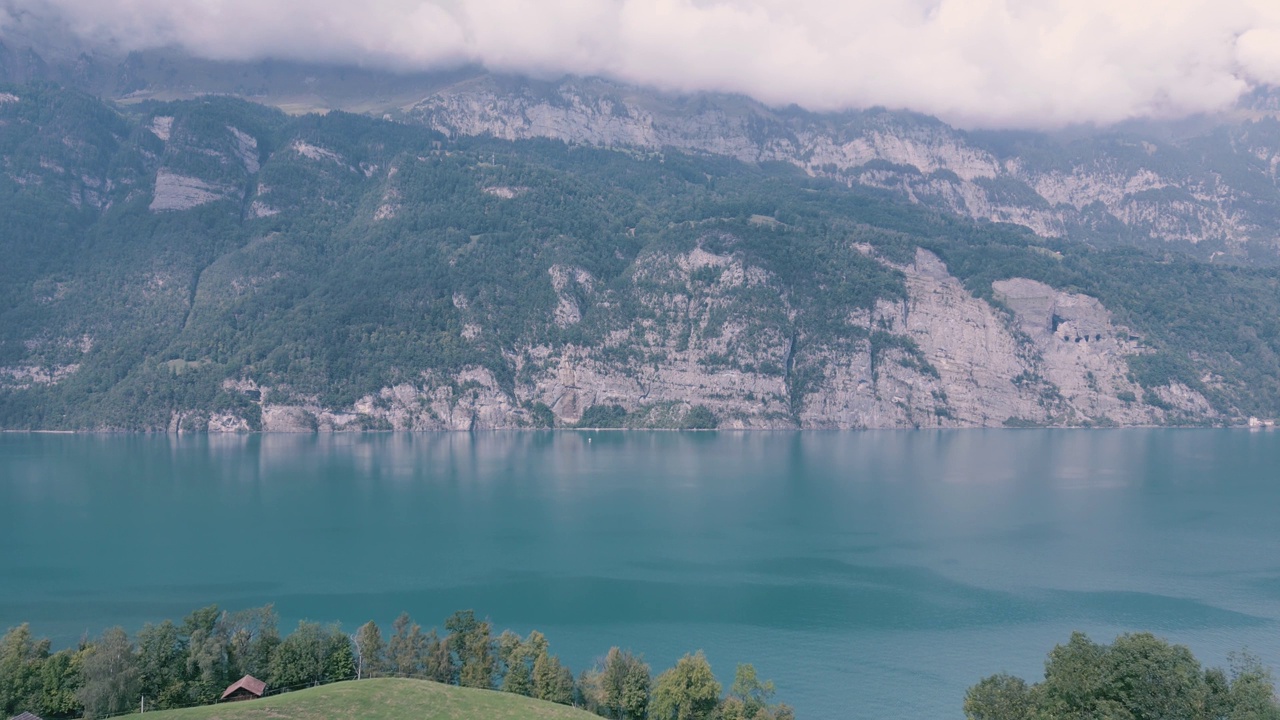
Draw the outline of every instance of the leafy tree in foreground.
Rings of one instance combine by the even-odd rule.
[[[721,686],[716,679],[704,654],[699,650],[696,654],[683,656],[675,666],[658,677],[654,688],[650,716],[655,720],[708,720],[716,710],[720,700]]]
[[[602,711],[606,716],[620,720],[642,720],[646,717],[650,700],[651,670],[641,657],[615,647],[607,655],[600,676],[600,685],[602,692]]]
[[[1020,678],[1004,674],[999,674],[985,678],[967,691],[964,702],[964,710],[967,718],[974,720],[1024,720],[1033,716],[1034,705],[1030,689],[1025,681]]]
[[[295,688],[355,678],[355,662],[350,640],[336,625],[326,629],[315,623],[302,621],[296,630],[281,642],[272,658],[269,685],[278,689]]]
[[[229,680],[234,680],[247,673],[260,678],[268,676],[271,656],[282,641],[278,629],[278,618],[273,606],[269,604],[264,606],[230,613],[223,613],[219,621],[227,640],[227,649],[232,665]]]
[[[792,720],[795,712],[786,704],[769,705],[776,691],[772,681],[760,681],[753,664],[739,664],[736,669],[734,682],[719,709],[719,720]]]
[[[82,667],[85,654],[83,650],[66,649],[52,655],[43,663],[41,670],[41,696],[36,706],[37,714],[47,718],[70,717],[79,714],[80,705],[77,695],[83,679]]]
[[[26,623],[9,631],[0,642],[0,715],[11,716],[36,707],[43,688],[41,671],[49,652],[49,640],[35,641]]]
[[[1030,687],[1023,680],[1003,674],[987,677],[967,690],[964,705],[965,716],[971,720],[1145,720],[1280,720],[1280,710],[1271,676],[1255,659],[1247,658],[1238,663],[1230,678],[1220,669],[1204,670],[1187,647],[1171,644],[1149,633],[1124,634],[1108,646],[1095,643],[1082,633],[1074,633],[1067,643],[1053,648],[1046,661],[1044,681]]]
[[[236,668],[230,662],[227,634],[219,622],[223,614],[215,604],[192,612],[183,621],[181,633],[186,639],[186,669],[188,676],[189,705],[210,702],[218,698],[227,684],[235,679]]]
[[[1280,708],[1277,704],[1276,688],[1270,671],[1255,657],[1246,653],[1230,655],[1231,677],[1224,702],[1214,703],[1221,708],[1219,716],[1207,715],[1211,717],[1228,717],[1232,720],[1280,720]]]
[[[139,697],[137,657],[135,649],[127,634],[122,628],[117,627],[108,630],[88,648],[82,664],[83,683],[76,696],[83,706],[85,717],[92,718],[124,711],[132,707]]]
[[[593,668],[582,671],[575,682],[574,705],[585,709],[589,712],[599,715],[607,716],[603,710],[604,698],[599,668]]]
[[[1104,697],[1101,706],[1118,706],[1134,718],[1193,718],[1204,705],[1207,693],[1202,668],[1187,647],[1169,644],[1149,633],[1125,634],[1116,639],[1104,656]]]
[[[522,639],[516,634],[507,630],[498,638],[498,657],[503,670],[502,691],[531,697],[535,695],[534,679],[534,669],[537,659],[547,654],[548,643],[544,635],[535,630],[531,632],[527,639]]]
[[[137,635],[139,680],[141,694],[146,697],[153,708],[162,709],[181,707],[186,704],[188,692],[185,680],[185,651],[178,627],[168,620],[158,625],[147,624]]]

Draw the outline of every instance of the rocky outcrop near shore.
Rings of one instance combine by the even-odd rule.
[[[872,312],[851,314],[849,325],[888,334],[875,343],[868,338],[850,350],[805,343],[788,324],[787,298],[771,286],[770,274],[733,256],[698,249],[685,254],[645,256],[631,273],[635,298],[651,311],[644,320],[620,318],[603,346],[527,346],[512,354],[516,383],[504,388],[491,371],[477,367],[448,376],[425,370],[417,382],[388,387],[345,408],[326,408],[316,403],[275,404],[271,389],[229,384],[261,398],[262,428],[269,431],[418,430],[468,430],[536,427],[539,420],[532,407],[548,408],[556,426],[573,426],[590,406],[618,406],[640,418],[656,409],[707,407],[725,429],[816,428],[879,428],[1150,425],[1215,419],[1216,414],[1204,396],[1182,385],[1143,388],[1129,377],[1125,357],[1144,352],[1140,338],[1113,324],[1110,312],[1093,297],[1059,291],[1036,281],[1015,278],[994,284],[999,307],[971,295],[934,254],[920,249],[910,264],[885,263],[904,275],[909,296],[902,302],[881,301]],[[560,293],[571,280],[584,287],[588,302],[607,306],[618,298],[595,292],[585,270],[557,267],[548,279]],[[773,313],[762,313],[735,300],[736,291],[749,288],[770,297]],[[581,322],[581,312],[567,312],[562,301],[548,322]],[[208,425],[210,431],[245,429],[223,419]],[[815,378],[802,388],[795,387],[798,368]]]

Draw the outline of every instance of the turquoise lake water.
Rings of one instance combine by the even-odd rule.
[[[704,648],[722,682],[731,682],[735,662],[752,661],[803,718],[961,718],[963,690],[984,675],[1005,670],[1035,680],[1048,650],[1078,628],[1106,642],[1123,631],[1148,630],[1189,646],[1205,662],[1224,665],[1228,653],[1245,647],[1280,671],[1280,434],[1217,430],[1003,431],[928,432],[392,434],[297,436],[0,435],[0,629],[25,621],[61,646],[118,623],[132,629],[214,602],[233,609],[275,602],[285,630],[300,618],[341,622],[348,630],[371,618],[386,626],[403,609],[429,627],[459,608],[474,608],[501,628],[540,629],[577,672],[616,643],[642,653],[657,672],[686,651]]]

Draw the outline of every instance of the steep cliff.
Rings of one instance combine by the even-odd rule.
[[[552,410],[556,424],[572,425],[592,406],[619,405],[642,423],[661,411],[677,420],[695,406],[708,408],[724,428],[874,428],[1143,425],[1213,421],[1217,415],[1203,395],[1178,384],[1146,389],[1129,378],[1125,358],[1143,350],[1129,332],[1112,324],[1110,314],[1095,298],[1057,291],[1041,283],[1020,278],[999,282],[997,292],[1011,313],[972,296],[932,253],[919,249],[913,263],[892,266],[904,274],[908,295],[902,302],[881,301],[873,311],[850,314],[849,326],[868,330],[867,339],[840,349],[806,338],[797,357],[787,298],[771,289],[769,273],[736,257],[695,250],[686,254],[640,257],[624,292],[668,321],[656,332],[654,321],[632,318],[619,323],[601,346],[525,346],[517,349],[518,384],[508,392],[484,368],[467,368],[449,377],[426,371],[416,381],[382,389],[342,409],[272,403],[269,391],[263,400],[263,426],[270,430],[355,429],[373,427],[421,430],[462,430],[531,427],[538,422],[528,408],[537,402]],[[733,297],[746,288],[766,293],[779,325],[763,323]],[[795,365],[816,376],[800,388],[790,375]],[[602,295],[587,301],[606,312],[615,301]],[[1148,391],[1161,398],[1156,407],[1139,400]],[[873,327],[887,336],[871,340]]]

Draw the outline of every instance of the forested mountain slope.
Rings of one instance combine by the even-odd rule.
[[[1229,116],[1180,124],[1138,123],[1116,128],[1084,128],[1055,133],[1004,131],[964,132],[928,116],[879,108],[841,113],[814,113],[795,108],[770,108],[746,98],[707,94],[678,98],[599,79],[570,77],[553,83],[484,75],[431,88],[425,97],[395,115],[455,135],[486,135],[508,139],[544,137],[605,147],[673,148],[726,155],[748,162],[780,162],[852,186],[883,188],[900,199],[976,219],[1019,224],[1044,237],[1063,237],[1109,246],[1171,247],[1203,258],[1274,263],[1280,258],[1280,184],[1280,122],[1260,94]]]
[[[1180,255],[1043,238],[1021,227],[970,221],[903,201],[898,194],[810,175],[788,162],[751,162],[675,150],[597,149],[550,140],[449,137],[426,127],[341,113],[295,117],[229,97],[116,106],[50,84],[0,87],[0,254],[0,428],[187,430],[542,427],[570,425],[656,427],[863,427],[1231,423],[1280,414],[1280,272],[1208,263]]]
[[[961,130],[929,116],[880,108],[838,113],[815,113],[796,108],[773,108],[741,96],[707,93],[680,96],[597,78],[567,77],[546,81],[492,74],[475,67],[411,74],[280,61],[224,62],[198,59],[172,49],[113,54],[109,48],[87,46],[62,29],[40,27],[31,18],[0,36],[0,79],[15,82],[52,81],[126,103],[199,97],[205,94],[233,95],[296,113],[339,109],[428,126],[451,137],[486,136],[509,140],[543,138],[584,145],[646,151],[678,150],[721,155],[751,163],[778,162],[850,186],[885,189],[898,199],[974,219],[1019,224],[1044,237],[1073,239],[1104,247],[1129,246],[1177,250],[1205,260],[1276,265],[1280,260],[1280,96],[1266,88],[1255,90],[1225,115],[1166,122],[1134,122],[1115,127],[1081,127],[1049,132]]]

